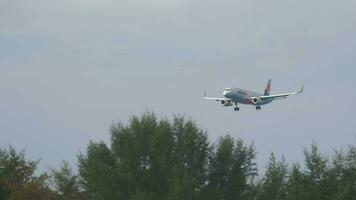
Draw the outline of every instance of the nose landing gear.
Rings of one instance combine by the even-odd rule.
[[[256,110],[260,110],[262,108],[260,106],[256,106]]]

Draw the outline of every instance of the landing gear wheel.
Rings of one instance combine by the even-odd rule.
[[[239,108],[237,102],[236,101],[234,102],[235,106],[234,110],[237,111],[239,111]]]
[[[262,108],[260,106],[256,106],[256,110],[260,110]]]

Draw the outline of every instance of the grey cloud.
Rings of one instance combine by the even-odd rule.
[[[349,143],[355,133],[353,121],[355,108],[347,102],[355,100],[355,95],[348,95],[354,90],[356,27],[355,1],[266,1],[160,0],[146,1],[142,0],[126,1],[67,0],[63,1],[40,0],[24,1],[0,1],[0,114],[0,145],[13,144],[20,148],[27,148],[34,158],[44,156],[44,165],[54,165],[64,159],[75,159],[74,153],[84,149],[90,138],[107,140],[110,123],[116,119],[127,120],[130,115],[139,113],[146,109],[152,109],[162,116],[169,116],[173,113],[181,113],[191,117],[208,130],[213,140],[226,133],[255,142],[263,162],[269,151],[284,152],[289,159],[296,160],[301,159],[303,146],[316,139],[324,150],[329,150],[330,142],[336,148]],[[277,92],[298,89],[304,83],[306,87],[304,94],[266,106],[261,112],[255,112],[253,107],[241,106],[241,113],[235,113],[216,104],[201,100],[202,92],[207,88],[210,95],[219,95],[224,87],[236,86],[261,92],[268,77],[273,79],[272,91]]]

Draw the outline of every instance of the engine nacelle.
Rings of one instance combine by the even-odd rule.
[[[256,105],[257,104],[261,102],[261,99],[258,97],[252,97],[251,100],[252,103]]]
[[[232,106],[233,104],[231,100],[227,99],[223,100],[220,101],[221,105],[226,106]]]

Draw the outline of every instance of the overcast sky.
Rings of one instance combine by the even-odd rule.
[[[25,149],[28,157],[32,159],[41,158],[40,170],[58,166],[63,158],[75,165],[77,153],[84,152],[89,141],[109,140],[108,129],[115,119],[126,123],[130,116],[139,114],[147,110],[154,110],[159,117],[169,117],[178,113],[195,120],[209,135],[212,142],[220,136],[228,134],[255,143],[258,153],[258,160],[262,169],[271,151],[279,155],[284,154],[290,162],[303,160],[302,150],[315,140],[323,153],[332,154],[334,150],[356,143],[355,103],[356,99],[356,0],[350,0],[273,0],[267,1],[259,0],[79,0],[0,0],[0,147],[6,147],[11,144],[18,149]],[[234,112],[232,107],[226,108],[215,102],[206,101],[201,98],[205,89],[209,96],[221,97],[224,87],[234,86],[259,92],[263,91],[268,78],[272,78],[272,93],[299,90],[304,83],[305,93],[264,106],[257,112],[253,106],[240,106],[240,112]]]

